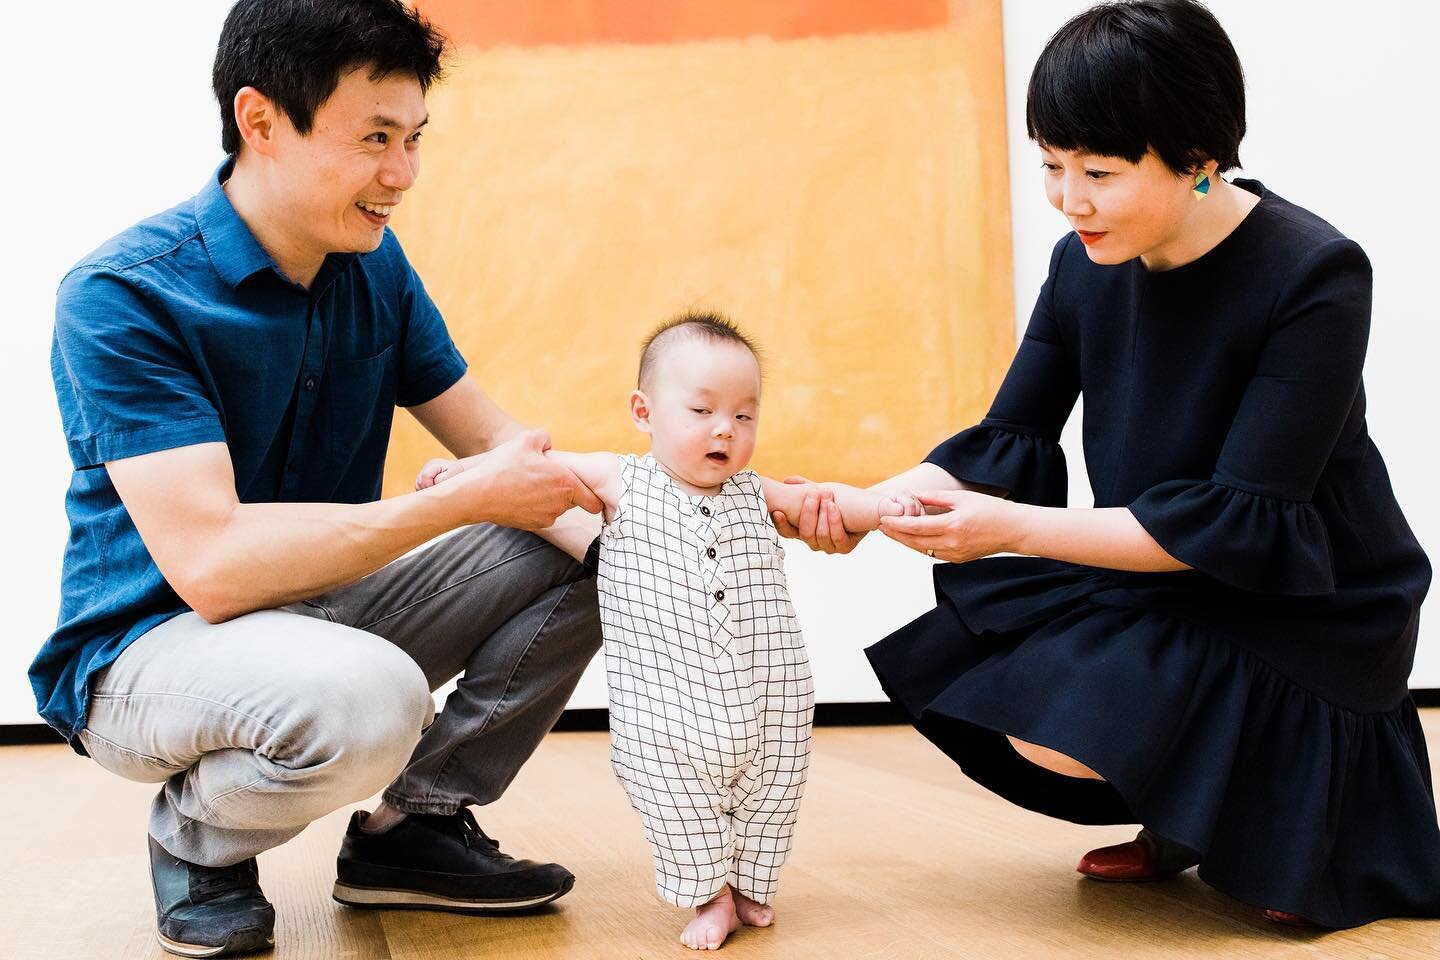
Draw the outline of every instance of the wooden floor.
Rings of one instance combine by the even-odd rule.
[[[1434,958],[1440,955],[1440,922],[1390,921],[1325,935],[1280,929],[1198,881],[1193,872],[1158,884],[1103,884],[1081,879],[1072,869],[1082,850],[1133,836],[1129,829],[1073,826],[1019,810],[978,789],[909,728],[823,728],[816,732],[812,772],[794,853],[782,876],[776,927],[740,931],[723,950],[728,960],[751,958],[1175,958]],[[533,958],[680,958],[693,955],[675,940],[685,915],[654,896],[648,854],[637,821],[609,770],[605,734],[552,733],[500,803],[478,811],[482,825],[512,853],[561,860],[580,877],[574,891],[545,913],[481,919],[426,912],[372,912],[344,909],[330,899],[333,860],[348,811],[336,812],[260,860],[262,884],[279,911],[275,958],[434,960]],[[0,748],[3,857],[0,868],[0,959],[134,960],[164,956],[154,942],[143,824],[152,787],[120,781],[60,746]],[[1440,748],[1440,711],[1424,712],[1431,743]]]

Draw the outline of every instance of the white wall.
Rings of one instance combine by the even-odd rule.
[[[4,272],[6,349],[0,351],[0,409],[10,412],[5,447],[9,458],[0,473],[0,502],[5,508],[6,547],[0,554],[7,622],[0,634],[0,723],[39,723],[25,670],[56,621],[61,556],[68,532],[62,500],[70,473],[48,366],[56,284],[68,267],[115,232],[196,192],[219,159],[218,113],[209,94],[209,69],[228,3],[223,0],[147,0],[138,4],[107,0],[67,0],[63,3],[14,5],[6,11],[7,44],[0,62],[0,83],[12,116],[0,157],[0,199],[6,211],[0,238],[0,267]]]
[[[228,0],[147,0],[143,3],[68,0],[62,53],[48,42],[13,44],[0,61],[0,85],[10,96],[12,122],[0,165],[8,227],[0,237],[11,342],[0,354],[0,405],[13,412],[7,445],[12,460],[0,474],[0,502],[8,505],[8,547],[0,561],[7,593],[7,624],[0,636],[0,724],[37,721],[24,670],[54,622],[60,557],[66,533],[62,497],[69,473],[49,377],[48,356],[55,284],[68,265],[116,231],[195,192],[219,156],[216,113],[208,93],[209,64]],[[1440,388],[1429,368],[1440,340],[1421,239],[1440,213],[1434,187],[1440,156],[1428,79],[1430,15],[1397,0],[1358,5],[1329,2],[1260,4],[1241,0],[1213,0],[1211,5],[1236,42],[1249,79],[1251,133],[1241,150],[1248,172],[1288,198],[1318,211],[1365,246],[1376,267],[1375,323],[1367,372],[1372,432],[1387,458],[1401,502],[1431,556],[1440,555],[1440,508],[1426,494],[1438,458],[1425,415],[1440,409]],[[857,700],[880,696],[859,649],[925,609],[930,592],[925,560],[872,537],[850,558],[826,558],[792,548],[788,567],[823,700]],[[1023,100],[1029,69],[1051,31],[1086,4],[1064,0],[1005,0],[1006,47],[1018,320],[1022,325],[1064,222],[1043,202],[1034,150],[1024,139]],[[56,5],[30,4],[9,12],[14,37],[55,37]],[[1412,684],[1440,688],[1440,651],[1423,645]],[[573,701],[578,707],[604,704],[603,677],[593,668]],[[1065,438],[1073,466],[1081,464],[1073,430]],[[1074,502],[1089,498],[1079,469]]]

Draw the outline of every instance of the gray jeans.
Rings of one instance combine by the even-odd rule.
[[[468,527],[357,582],[311,600],[210,625],[191,611],[146,632],[95,680],[82,744],[98,764],[128,779],[166,783],[151,807],[150,834],[173,855],[216,867],[244,860],[295,836],[312,820],[385,788],[384,799],[408,813],[443,813],[497,799],[558,717],[601,640],[594,583],[573,560],[533,534],[489,525]],[[457,675],[462,677],[437,716],[430,693]]]

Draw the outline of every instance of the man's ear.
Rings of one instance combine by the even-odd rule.
[[[631,392],[629,400],[632,420],[637,428],[642,432],[647,434],[651,432],[650,418],[651,412],[650,401],[644,392],[638,389]]]
[[[263,156],[273,156],[275,151],[280,113],[273,101],[254,87],[246,86],[237,91],[233,104],[235,120],[240,136],[247,147]]]

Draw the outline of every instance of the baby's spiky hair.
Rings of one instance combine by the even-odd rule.
[[[687,312],[665,322],[649,334],[643,342],[637,382],[639,389],[648,391],[658,359],[668,347],[683,340],[697,338],[717,342],[730,342],[744,347],[760,362],[759,350],[754,342],[748,337],[728,318],[716,312]]]

